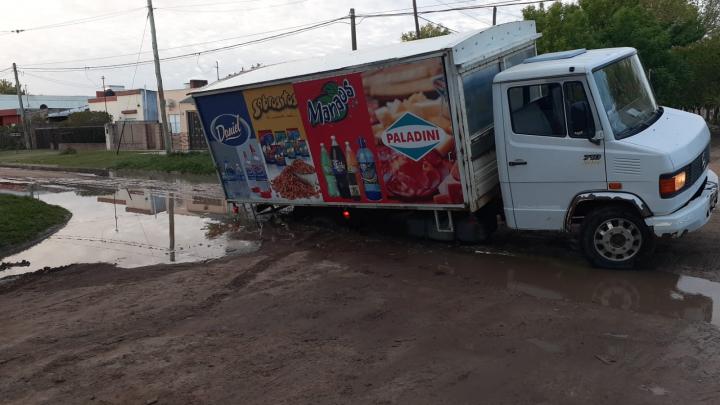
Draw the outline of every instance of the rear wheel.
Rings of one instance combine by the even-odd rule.
[[[642,219],[636,214],[621,207],[605,207],[589,213],[586,217],[581,230],[582,247],[585,255],[593,265],[606,268],[631,268],[648,258],[654,248],[654,237]]]

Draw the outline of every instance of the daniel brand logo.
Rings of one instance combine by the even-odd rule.
[[[210,130],[213,137],[218,142],[233,146],[238,146],[244,144],[250,136],[251,132],[250,126],[248,124],[240,115],[228,114],[221,114],[213,119],[210,126]]]
[[[385,145],[402,154],[416,161],[422,158],[434,148],[448,137],[443,129],[411,113],[408,112],[403,115],[384,132],[382,136],[382,140]]]

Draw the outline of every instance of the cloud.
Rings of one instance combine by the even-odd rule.
[[[20,67],[90,66],[134,62],[140,49],[142,31],[146,30],[140,60],[152,59],[149,28],[145,28],[146,21],[145,0],[111,1],[64,0],[26,0],[4,9],[4,20],[12,25],[7,29],[22,29],[118,12],[107,18],[88,23],[0,36],[0,51],[7,63],[17,62]],[[226,40],[222,39],[256,34],[346,16],[354,6],[358,15],[387,10],[407,9],[411,6],[407,0],[236,0],[154,0],[157,34],[161,57],[195,52],[257,38],[264,35]],[[219,61],[221,77],[256,63],[269,64],[330,53],[337,50],[350,48],[350,26],[345,21],[290,37],[216,53],[161,63],[163,79],[166,89],[180,88],[191,78],[216,80],[215,61]],[[32,94],[93,94],[100,86],[102,75],[106,83],[152,89],[156,87],[153,65],[128,68],[72,72],[29,72],[20,78]],[[402,32],[414,29],[412,16],[358,19],[358,45],[360,49],[398,42]],[[491,9],[425,15],[429,19],[460,31],[483,28],[491,21]],[[490,0],[467,1],[460,4],[457,0],[419,1],[421,9],[453,6],[484,3]],[[498,16],[500,23],[518,19],[521,7],[504,8]],[[125,55],[102,59],[69,62],[62,64],[36,65],[49,62],[114,56]],[[174,49],[185,45],[210,41],[214,43]],[[0,78],[7,76],[5,71]]]

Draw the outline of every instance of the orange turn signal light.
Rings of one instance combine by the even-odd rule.
[[[660,193],[662,197],[670,196],[681,190],[685,187],[686,181],[686,171],[682,171],[670,177],[660,178],[659,185]]]
[[[612,182],[608,183],[608,189],[613,190],[621,190],[622,188],[622,183],[618,182]]]

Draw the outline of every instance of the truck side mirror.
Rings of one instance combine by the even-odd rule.
[[[591,138],[594,137],[594,131],[590,131],[589,125],[591,118],[589,104],[585,101],[581,101],[571,104],[570,113],[572,126],[572,130],[575,135],[583,135],[583,137]]]

